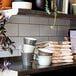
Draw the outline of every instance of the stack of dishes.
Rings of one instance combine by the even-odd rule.
[[[38,56],[38,60],[37,58],[39,65],[42,65],[47,66],[51,64],[51,59],[53,51],[51,51],[45,48],[39,48],[38,51],[39,49]]]
[[[12,4],[12,8],[15,9],[20,9],[18,8],[27,9],[32,9],[32,3],[28,1],[24,0],[13,0]]]
[[[61,45],[55,45],[54,50],[54,52],[52,58],[52,63],[56,63],[69,62],[73,62],[73,58],[71,49],[71,45],[69,43],[71,42],[67,41],[63,41]]]
[[[71,50],[71,42],[66,37],[64,37],[64,41],[57,42],[57,41],[46,41],[46,42],[37,43],[36,50],[37,51],[37,49],[38,49],[38,52],[36,52],[36,55],[38,53],[38,58],[39,56],[51,56],[51,58],[50,58],[52,63],[68,63],[69,61],[70,63],[73,62],[73,60],[74,58],[73,58],[72,50]],[[50,53],[52,51],[54,52],[52,54],[48,54],[48,49]],[[38,49],[38,48],[45,48],[45,49]],[[46,50],[47,49],[47,50]],[[44,58],[44,57],[43,58]]]

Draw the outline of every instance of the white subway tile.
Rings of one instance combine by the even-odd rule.
[[[70,26],[59,26],[57,27],[57,31],[56,35],[59,36],[68,36],[68,32],[70,28]]]
[[[19,23],[17,24],[22,23],[29,23],[29,16],[21,15],[15,15],[10,18],[10,23]]]
[[[49,41],[63,41],[64,39],[63,38],[65,37],[49,37]]]
[[[30,16],[30,24],[48,24],[48,18],[44,17],[36,17]]]
[[[18,24],[9,24],[11,23],[5,25],[7,32],[5,33],[9,36],[18,36]]]
[[[70,20],[65,19],[61,19],[57,18],[56,21],[56,25],[70,25]],[[51,26],[54,22],[54,18],[49,18],[49,24],[51,24]]]
[[[39,26],[26,24],[19,24],[19,36],[39,36]]]
[[[45,26],[40,25],[40,36],[56,36],[56,25],[53,30],[52,28],[51,30],[50,26],[47,25]]]

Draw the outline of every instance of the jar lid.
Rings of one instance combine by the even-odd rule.
[[[37,50],[48,53],[52,53],[54,52],[50,50],[45,48],[41,48]]]

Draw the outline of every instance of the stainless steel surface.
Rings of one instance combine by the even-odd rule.
[[[29,38],[27,37],[25,38],[24,39],[24,44],[33,45],[34,47],[37,40],[33,38]]]
[[[23,66],[32,66],[33,56],[33,54],[31,53],[21,53],[22,57],[22,62]]]

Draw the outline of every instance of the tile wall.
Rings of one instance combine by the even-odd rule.
[[[56,41],[63,41],[63,37],[66,36],[68,36],[68,29],[70,29],[70,20],[66,19],[57,19],[56,25],[53,30],[52,28],[51,30],[50,25],[54,24],[53,23],[53,18],[43,17],[32,16],[20,15],[13,15],[10,19],[9,23],[6,23],[6,26],[5,26],[7,30],[7,33],[6,33],[14,42],[15,40],[16,49],[17,49],[21,48],[19,47],[23,45],[23,39],[26,37],[32,37],[36,38],[38,42],[45,41],[51,41],[49,40]]]
[[[50,25],[54,24],[53,23],[53,18],[41,17],[31,16],[19,15],[15,15],[11,17],[9,23],[7,23],[5,27],[6,27],[7,31],[6,35],[7,34],[13,41],[15,41],[16,48],[18,49],[20,45],[24,44],[23,43],[23,39],[26,37],[32,37],[36,38],[38,42],[42,41],[46,41],[50,40],[55,41],[62,41],[64,36],[68,36],[68,29],[70,29],[70,20],[64,19],[57,19],[56,25],[53,30],[52,28],[51,30]]]

